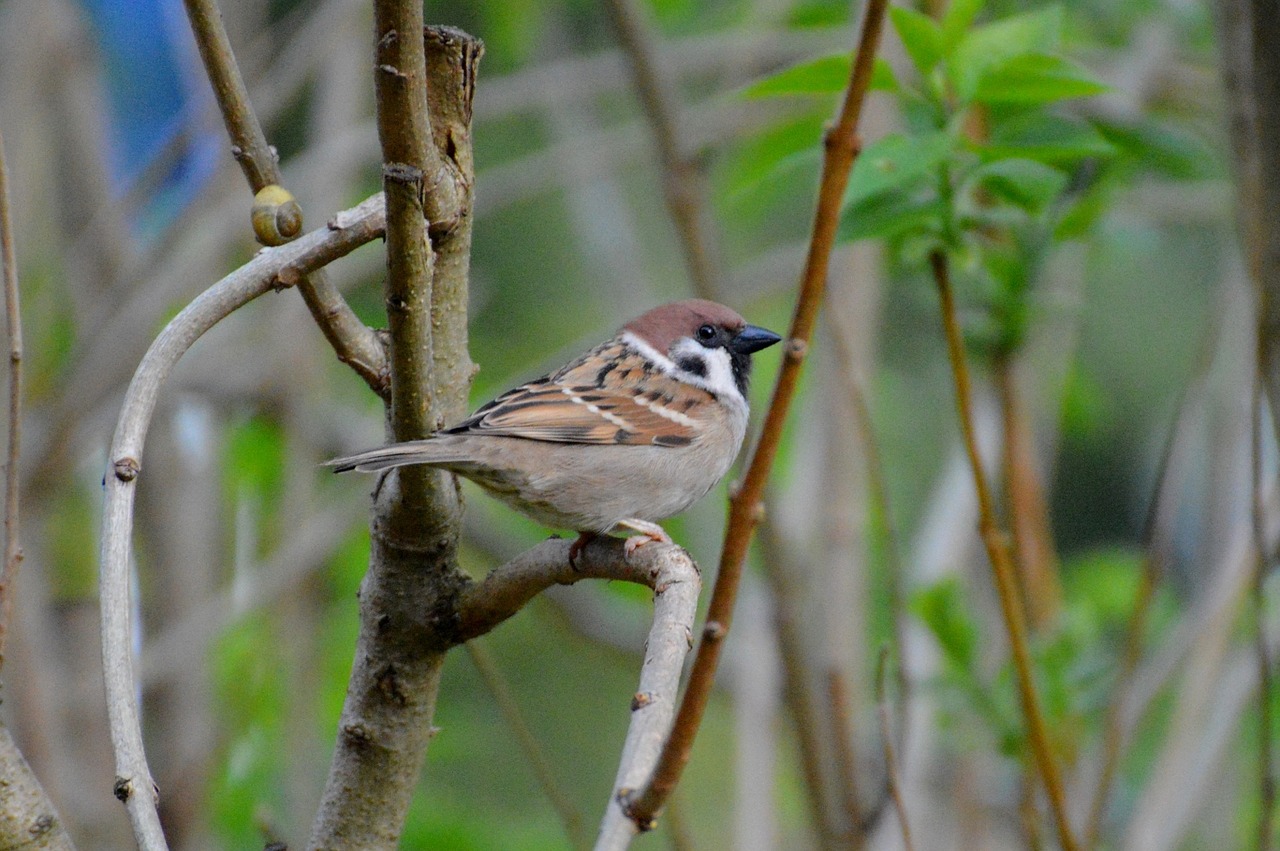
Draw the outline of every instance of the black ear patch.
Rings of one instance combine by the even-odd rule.
[[[677,359],[676,364],[680,370],[705,379],[708,374],[707,364],[703,358],[695,355],[683,355]]]

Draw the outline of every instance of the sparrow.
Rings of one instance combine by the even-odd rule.
[[[466,477],[503,502],[549,528],[572,530],[579,534],[570,551],[571,564],[591,538],[622,528],[641,533],[626,540],[625,554],[650,541],[672,543],[658,521],[681,512],[706,495],[727,473],[743,442],[748,422],[747,391],[752,354],[779,342],[780,335],[748,323],[732,309],[708,300],[692,299],[661,305],[626,323],[615,336],[551,374],[509,390],[476,410],[472,416],[423,440],[398,443],[330,461],[336,472],[383,471],[406,465],[429,465]]]

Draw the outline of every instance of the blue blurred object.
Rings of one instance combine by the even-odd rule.
[[[155,234],[176,218],[206,184],[214,171],[223,140],[198,118],[212,108],[212,98],[180,0],[81,0],[91,21],[102,59],[109,112],[110,137],[107,143],[107,164],[114,194],[122,198],[144,179],[153,184],[132,223],[141,236]]]

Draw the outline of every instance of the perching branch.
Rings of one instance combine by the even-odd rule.
[[[251,104],[218,8],[217,0],[184,0],[193,33],[232,143],[232,152],[256,197],[252,217],[256,237],[265,245],[279,245],[295,238],[302,230],[302,212],[290,194],[281,187],[282,178],[274,149],[269,146]],[[374,391],[385,398],[388,392],[386,355],[375,333],[361,322],[322,270],[298,282],[298,289],[318,326],[342,362],[348,364]]]
[[[467,348],[467,298],[473,179],[470,134],[471,106],[481,42],[455,29],[431,28],[424,34],[421,3],[410,0],[379,0],[375,4],[375,83],[387,210],[387,280],[384,290],[390,333],[391,394],[388,415],[390,435],[396,442],[421,438],[464,414],[472,370]],[[445,650],[457,643],[457,597],[470,582],[456,564],[461,508],[456,484],[443,472],[419,465],[398,470],[378,488],[371,523],[371,555],[360,593],[360,631],[329,774],[308,848],[395,848],[433,731],[432,722]]]
[[[605,4],[630,67],[635,88],[653,133],[659,156],[666,204],[680,242],[694,291],[700,297],[715,300],[723,288],[723,265],[720,260],[718,237],[708,204],[707,178],[695,155],[683,150],[681,140],[687,136],[679,130],[680,100],[675,82],[658,58],[657,37],[640,4],[634,0],[608,0]]]
[[[0,667],[4,662],[13,596],[18,569],[23,556],[19,538],[19,511],[22,373],[23,346],[16,258],[10,208],[7,167],[2,136],[0,136],[0,270],[3,274],[4,302],[9,353],[8,396],[8,431],[5,470],[4,543],[3,566],[0,573]]]
[[[271,290],[296,285],[304,276],[381,235],[385,224],[384,204],[380,194],[341,214],[329,225],[284,246],[268,249],[197,297],[166,326],[143,357],[126,392],[109,453],[109,468],[105,477],[100,560],[100,596],[103,642],[103,663],[116,772],[115,793],[127,807],[137,841],[144,851],[166,848],[156,808],[157,795],[144,752],[137,703],[137,687],[133,667],[133,630],[130,586],[131,542],[136,484],[142,469],[142,448],[161,387],[180,358],[200,336],[244,304]]]
[[[709,698],[724,639],[731,625],[732,612],[751,535],[761,513],[764,487],[781,439],[781,434],[816,321],[850,170],[860,148],[857,129],[879,42],[887,0],[870,0],[866,8],[849,82],[838,119],[824,136],[824,155],[818,201],[811,240],[782,365],[757,446],[738,492],[731,498],[728,526],[705,626],[671,736],[667,742],[650,781],[624,803],[636,831],[651,824],[681,776]]]
[[[1005,538],[996,519],[993,496],[985,477],[977,445],[971,405],[971,391],[963,344],[957,320],[947,261],[941,250],[930,254],[930,264],[939,295],[943,325],[954,379],[958,415],[979,505],[979,531],[989,559],[1010,643],[1018,692],[1034,762],[1045,788],[1063,851],[1074,851],[1077,847],[1067,816],[1064,787],[1052,750],[1032,671],[1025,613],[1020,599],[1017,580]]]

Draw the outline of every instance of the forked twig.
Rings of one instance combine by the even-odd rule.
[[[730,502],[730,513],[719,568],[702,635],[675,724],[652,776],[641,791],[625,800],[626,810],[636,829],[650,825],[677,783],[687,761],[711,690],[723,642],[731,624],[732,612],[751,535],[759,517],[765,483],[777,453],[783,426],[794,395],[825,288],[826,277],[850,170],[860,148],[857,129],[879,42],[887,0],[871,0],[866,8],[849,81],[837,122],[825,135],[821,183],[810,244],[784,358],[758,444],[740,487]]]
[[[275,152],[269,145],[253,109],[223,23],[217,0],[184,0],[196,42],[232,143],[232,152],[255,195],[272,186],[280,186],[282,178]],[[341,361],[347,364],[377,393],[385,398],[389,392],[386,356],[374,332],[363,324],[324,273],[318,269],[315,274],[298,281],[298,288],[314,319]],[[302,228],[301,211],[286,192],[287,199],[270,212],[293,209],[286,222],[279,222],[278,244],[295,238]],[[255,220],[255,233],[262,234]]]

